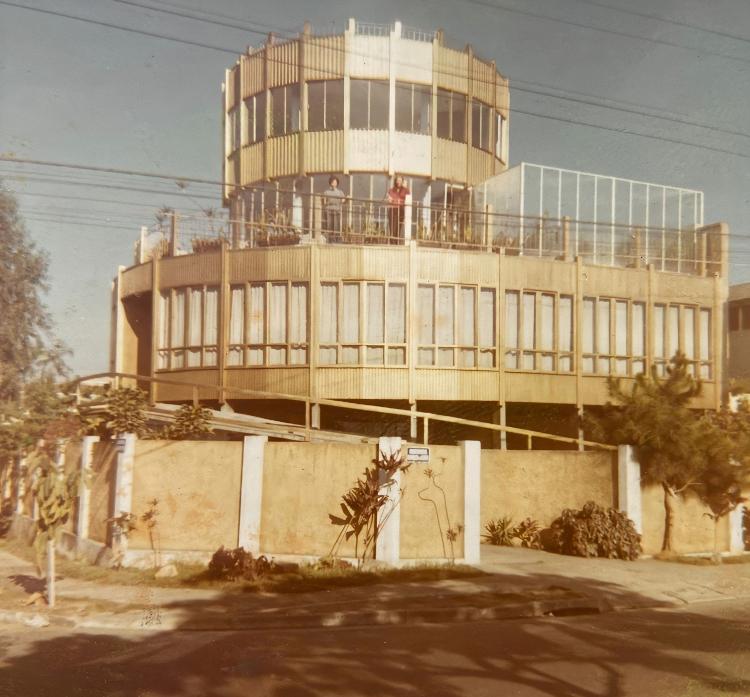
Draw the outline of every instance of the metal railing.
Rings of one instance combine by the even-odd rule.
[[[616,450],[618,446],[526,429],[422,411],[358,403],[299,395],[252,390],[244,388],[148,376],[119,372],[105,372],[77,378],[70,384],[75,387],[79,404],[81,400],[80,386],[91,380],[109,379],[116,390],[128,381],[133,387],[142,382],[153,386],[160,384],[178,386],[189,390],[194,407],[199,405],[202,393],[214,395],[216,400],[223,402],[231,395],[257,399],[273,399],[283,401],[291,401],[305,404],[305,423],[299,425],[309,439],[311,432],[318,429],[312,424],[312,409],[314,405],[332,407],[354,411],[400,416],[410,419],[414,424],[418,420],[422,420],[422,443],[429,444],[429,422],[439,422],[525,436],[527,440],[527,449],[531,449],[535,438],[607,450]]]
[[[656,270],[702,275],[707,272],[722,271],[722,245],[719,236],[693,227],[682,229],[653,228],[597,222],[495,213],[488,207],[474,209],[468,196],[465,203],[423,204],[407,198],[403,204],[367,199],[326,199],[325,195],[274,191],[257,197],[258,203],[241,218],[233,219],[224,212],[201,216],[172,214],[168,219],[151,228],[143,228],[136,252],[136,263],[142,263],[152,257],[213,251],[226,244],[233,249],[264,248],[315,243],[359,245],[402,245],[413,239],[419,246],[501,253],[510,256],[540,257],[570,261],[577,257],[590,264],[628,268],[640,268],[652,264]]]

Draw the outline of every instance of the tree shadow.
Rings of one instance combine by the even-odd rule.
[[[157,608],[164,616],[179,612],[180,630],[157,632],[120,631],[62,632],[50,628],[17,637],[0,633],[0,694],[38,696],[80,695],[216,696],[314,697],[332,695],[440,696],[444,697],[496,695],[595,697],[621,697],[627,694],[691,695],[750,694],[750,627],[740,619],[710,615],[688,609],[630,611],[593,616],[447,624],[401,625],[305,629],[261,627],[220,632],[190,630],[207,617],[240,613],[243,601],[256,608],[262,599],[230,594],[218,599],[182,602]],[[593,593],[617,593],[616,585],[546,574],[539,577],[541,587],[570,587],[572,580]],[[321,593],[320,606],[331,605],[343,591],[336,589],[335,594]],[[635,601],[637,595],[623,588],[620,596]],[[152,621],[159,622],[153,608],[143,608]],[[281,609],[292,619],[293,602]]]
[[[7,577],[13,584],[21,588],[25,592],[29,594],[37,593],[41,593],[45,591],[46,584],[46,580],[40,577],[27,574],[13,574]]]

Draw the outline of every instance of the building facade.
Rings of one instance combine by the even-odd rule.
[[[225,121],[224,196],[229,215],[218,222],[174,217],[165,242],[162,229],[142,234],[136,264],[119,272],[113,302],[112,370],[160,379],[151,385],[154,399],[226,401],[239,411],[289,418],[306,418],[285,396],[308,397],[312,403],[339,400],[428,411],[546,431],[556,418],[562,433],[575,434],[578,413],[607,402],[607,377],[630,379],[653,366],[661,373],[678,350],[705,383],[700,407],[719,406],[724,375],[723,310],[727,295],[727,229],[723,224],[704,225],[701,192],[532,165],[508,169],[508,84],[491,63],[445,45],[443,34],[350,22],[342,36],[315,36],[308,30],[292,41],[273,41],[242,56],[225,78],[223,112]],[[416,424],[372,413],[342,415],[329,408],[322,418],[330,427],[417,437]],[[328,229],[321,193],[335,174],[345,195],[339,230]],[[393,175],[403,175],[411,192],[403,204],[403,223],[392,223],[394,204],[383,201]],[[458,426],[430,436],[450,443],[468,435]]]

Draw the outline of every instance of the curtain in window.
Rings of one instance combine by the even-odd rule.
[[[229,339],[228,365],[242,365],[243,348],[244,340],[244,287],[232,287],[231,292]]]
[[[285,344],[287,340],[287,283],[272,283],[270,289],[268,316],[269,328],[269,344]],[[286,347],[276,347],[269,347],[269,364],[273,365],[286,364]]]
[[[572,335],[573,319],[573,301],[572,297],[562,295],[559,299],[558,350],[563,354],[572,352],[573,339]],[[559,359],[559,370],[563,372],[570,372],[572,369],[572,357],[569,355],[561,355]]]
[[[672,358],[677,352],[679,348],[679,306],[670,306],[668,311],[669,323],[669,353],[668,358]]]
[[[218,341],[218,299],[219,295],[218,288],[207,288],[205,292],[204,309],[204,359],[203,364],[206,366],[215,366],[217,363],[217,357],[216,348]]]
[[[367,284],[367,329],[366,334],[368,343],[384,343],[384,284]]]
[[[554,347],[554,296],[550,294],[542,294],[541,298],[540,337],[540,348],[546,352],[551,352]],[[541,357],[541,370],[552,371],[554,368],[554,356],[550,353],[543,353]]]
[[[170,367],[174,369],[184,367],[184,353],[182,349],[185,342],[185,289],[173,290],[171,314],[171,339],[170,344],[172,348],[171,362]]]
[[[265,343],[264,321],[265,313],[265,288],[263,284],[253,284],[250,289],[248,316],[248,339],[249,343],[257,346],[248,349],[248,363],[251,365],[262,365],[264,361],[263,358],[263,348],[256,345]]]
[[[695,346],[695,308],[691,307],[684,307],[684,350],[685,356],[690,360],[694,360],[696,357]]]
[[[632,374],[636,375],[645,372],[645,363],[640,357],[645,356],[645,305],[642,303],[633,303],[632,308],[632,353],[634,357],[632,365]]]
[[[458,345],[476,347],[475,317],[476,297],[476,289],[472,287],[460,287],[459,293]],[[474,348],[468,349],[464,348],[459,351],[460,360],[459,365],[463,367],[473,367],[476,363],[476,352]]]
[[[406,342],[405,322],[406,306],[406,288],[404,284],[391,284],[388,288],[388,296],[387,300],[388,304],[386,323],[387,332],[386,339],[388,343],[400,344]]]
[[[438,291],[436,322],[436,340],[438,345],[443,347],[455,344],[454,289],[452,286],[439,286]],[[454,365],[454,353],[453,348],[438,348],[438,365],[443,366],[450,366]]]
[[[662,305],[655,305],[653,311],[654,339],[654,356],[658,358],[665,358],[665,307]]]
[[[583,316],[582,349],[585,354],[590,354],[594,352],[595,311],[595,300],[591,298],[584,298],[583,303]],[[583,368],[584,372],[593,373],[594,369],[593,358],[589,356],[583,356]]]
[[[359,325],[360,311],[359,302],[360,286],[356,283],[344,283],[342,291],[342,316],[341,339],[341,343],[359,343]]]
[[[507,368],[513,369],[518,368],[518,356],[516,352],[508,349],[517,349],[519,346],[519,293],[516,291],[507,291],[505,298],[505,335],[504,340],[506,351],[505,363]]]
[[[598,300],[597,321],[597,351],[600,355],[597,368],[597,372],[602,373],[610,373],[610,362],[608,356],[611,350],[610,343],[610,302],[607,298]]]
[[[202,344],[203,288],[189,288],[189,316],[188,343],[190,347],[187,354],[187,365],[191,367],[201,366]]]
[[[169,316],[169,292],[161,292],[159,298],[159,316],[158,339],[159,352],[158,355],[158,368],[163,369],[168,368],[169,362],[168,358]]]
[[[615,352],[618,357],[615,361],[615,373],[622,375],[627,374],[627,359],[622,357],[626,356],[628,352],[627,302],[623,301],[615,301]]]
[[[338,285],[333,283],[323,283],[321,286],[320,309],[320,343],[324,344],[337,342],[337,307]]]
[[[710,340],[711,334],[710,323],[711,311],[707,309],[701,309],[700,314],[700,360],[710,360]]]
[[[495,290],[483,288],[480,292],[479,307],[479,319],[478,323],[479,337],[479,346],[486,347],[494,347],[495,343]]]
[[[419,331],[418,336],[419,344],[426,345],[434,345],[434,287],[426,285],[420,285],[417,290],[417,301],[418,323]],[[418,351],[418,364],[423,365],[434,365],[435,360],[432,348],[420,348]]]

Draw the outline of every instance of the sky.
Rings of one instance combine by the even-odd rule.
[[[221,85],[225,70],[247,46],[258,46],[272,29],[284,37],[298,32],[307,18],[316,33],[341,32],[349,16],[365,22],[389,23],[399,18],[405,25],[429,30],[443,27],[453,46],[471,43],[482,58],[493,59],[511,84],[510,165],[525,161],[705,191],[705,222],[726,221],[730,224],[731,283],[750,282],[750,3],[746,0],[453,0],[303,1],[177,0],[0,0],[0,156],[107,167],[218,181],[221,177]],[[0,182],[17,196],[30,236],[50,257],[50,288],[45,299],[60,337],[71,350],[71,371],[81,375],[108,370],[110,285],[119,265],[130,266],[140,226],[152,224],[156,210],[166,205],[181,210],[220,206],[219,186],[191,184],[182,192],[172,181],[0,162]],[[154,8],[212,19],[214,24],[158,11]],[[61,14],[92,20],[82,23]]]

